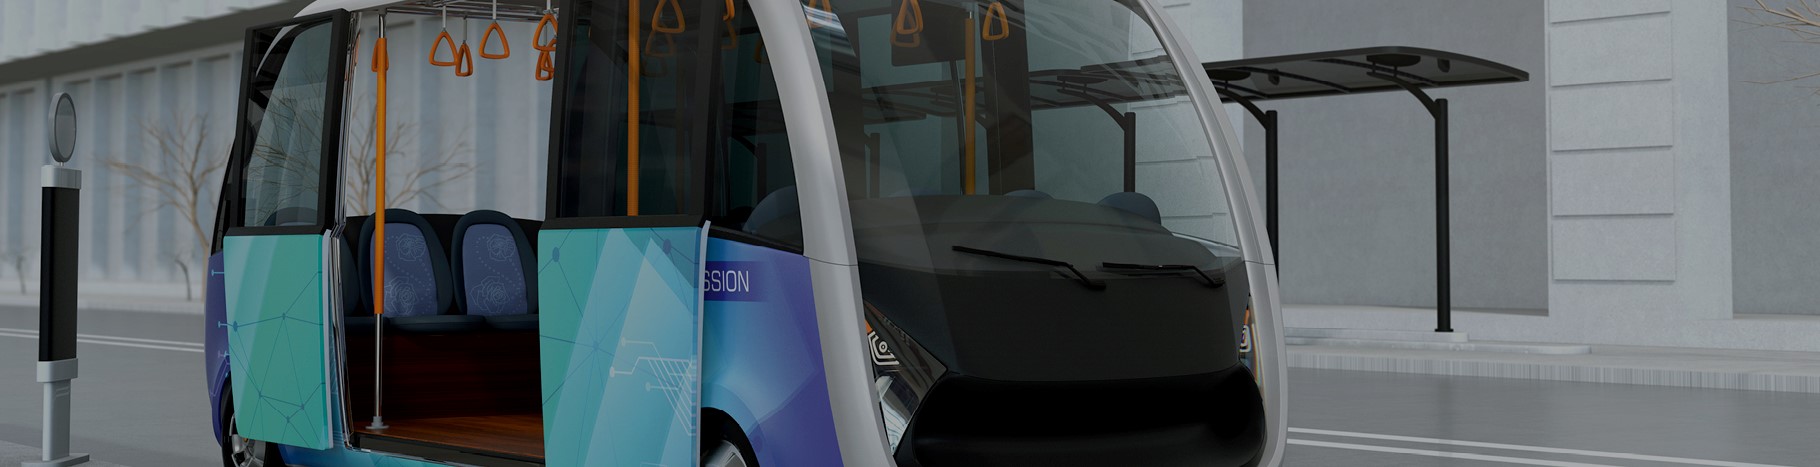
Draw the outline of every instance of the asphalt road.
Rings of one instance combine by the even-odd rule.
[[[1572,467],[1599,466],[1706,466],[1737,467],[1818,465],[1820,444],[1813,442],[1814,427],[1820,426],[1820,395],[1311,370],[1291,372],[1291,434],[1286,466],[1483,466],[1528,465]],[[74,383],[74,449],[100,460],[135,467],[195,467],[218,463],[218,448],[213,441],[201,359],[202,325],[200,315],[85,311],[82,318],[81,375]],[[0,442],[38,446],[41,388],[34,380],[36,309],[0,307],[0,356],[10,361],[0,363]]]

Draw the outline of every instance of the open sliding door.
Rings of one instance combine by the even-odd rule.
[[[325,324],[330,310],[325,281],[330,219],[335,213],[337,161],[348,36],[348,12],[338,10],[248,30],[241,98],[223,208],[229,226],[222,247],[232,394],[239,432],[246,438],[314,449],[329,449],[331,436],[328,377],[329,343]]]

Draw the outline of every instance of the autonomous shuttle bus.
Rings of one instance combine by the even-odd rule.
[[[1283,446],[1285,381],[1273,265],[1231,128],[1182,38],[1150,0],[320,0],[289,21],[251,28],[246,34],[236,135],[217,215],[209,276],[207,369],[225,465],[393,466],[444,465],[679,466],[1276,466]],[[460,158],[436,158],[451,148],[468,148]]]

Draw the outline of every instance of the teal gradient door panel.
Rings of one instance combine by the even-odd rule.
[[[231,387],[239,431],[248,438],[314,449],[329,448],[330,436],[324,319],[322,255],[322,235],[253,235],[225,237],[223,245],[227,320]]]
[[[700,404],[700,370],[701,262],[704,229],[697,227],[547,230],[540,233],[538,247],[541,367],[546,460],[550,465],[638,467],[656,465],[677,467],[696,466]]]

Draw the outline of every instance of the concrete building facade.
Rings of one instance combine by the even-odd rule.
[[[1211,61],[1380,45],[1416,46],[1465,53],[1527,70],[1530,82],[1434,91],[1452,102],[1454,327],[1479,339],[1820,351],[1820,274],[1820,191],[1808,175],[1820,174],[1820,131],[1820,100],[1804,81],[1775,82],[1820,70],[1820,45],[1788,42],[1788,32],[1750,26],[1746,0],[1540,0],[1517,2],[1490,0],[1157,0],[1191,36],[1200,59]],[[148,187],[107,165],[107,160],[155,161],[145,129],[194,119],[206,122],[205,152],[226,155],[243,27],[289,16],[307,2],[284,0],[98,1],[0,0],[0,220],[0,292],[17,292],[20,277],[34,278],[44,104],[55,91],[75,94],[84,126],[75,165],[87,172],[82,260],[86,290],[179,297],[185,284],[178,246],[195,244],[187,224]],[[1386,93],[1269,102],[1282,116],[1280,273],[1290,326],[1418,330],[1433,328],[1432,125],[1410,95]],[[549,87],[505,84],[484,67],[462,86],[418,88],[393,114],[446,124],[422,129],[406,153],[448,154],[476,169],[437,187],[434,203],[494,208],[538,218],[542,193],[547,107],[511,105],[547,94]],[[1233,122],[1245,122],[1248,167],[1262,187],[1262,131],[1242,110],[1232,109]],[[393,23],[394,47],[423,51],[435,33],[434,24]],[[510,161],[475,154],[526,154]],[[203,219],[213,218],[213,203],[199,207]]]

